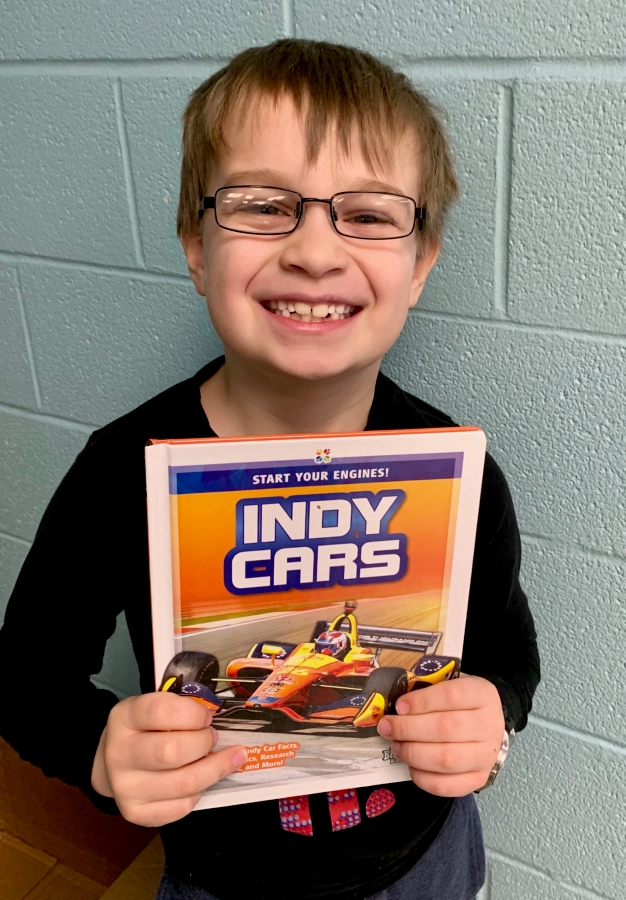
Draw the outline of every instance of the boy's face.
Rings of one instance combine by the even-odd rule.
[[[297,230],[287,235],[261,236],[231,232],[217,226],[212,210],[205,213],[201,236],[183,236],[183,243],[192,279],[199,294],[206,296],[210,317],[230,359],[263,371],[306,380],[326,379],[361,371],[377,363],[395,342],[437,256],[436,246],[417,254],[416,233],[400,239],[374,241],[341,236],[332,228],[328,204],[307,203]],[[355,140],[350,155],[344,156],[330,132],[315,163],[308,165],[302,124],[290,100],[284,99],[276,107],[264,101],[242,123],[232,120],[225,129],[229,150],[214,169],[207,193],[212,196],[218,188],[229,185],[264,185],[292,189],[307,197],[329,198],[335,192],[361,190],[391,192],[411,196],[419,203],[416,143],[407,135],[382,171],[374,172],[363,158]],[[345,304],[350,317],[307,322],[291,319],[270,310],[278,301]]]

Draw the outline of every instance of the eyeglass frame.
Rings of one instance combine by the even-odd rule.
[[[304,203],[310,202],[328,203],[331,222],[334,229],[340,236],[362,240],[395,240],[410,236],[415,231],[415,222],[418,222],[418,231],[422,231],[427,217],[427,208],[423,206],[418,206],[415,200],[410,196],[378,191],[338,191],[329,198],[304,197],[298,192],[291,189],[268,185],[228,185],[218,189],[213,196],[201,196],[201,206],[198,212],[200,221],[207,209],[213,209],[216,223],[221,228],[236,233],[270,237],[292,233],[299,227],[304,211]],[[266,188],[271,190],[286,191],[299,197],[299,213],[297,221],[294,227],[288,231],[267,233],[242,231],[220,224],[217,218],[216,201],[217,196],[221,191],[234,189],[232,188]],[[407,234],[390,237],[367,237],[345,234],[338,229],[333,214],[333,200],[337,196],[347,194],[384,194],[402,199],[410,200],[414,204],[415,210],[412,227]]]

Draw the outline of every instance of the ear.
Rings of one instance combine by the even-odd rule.
[[[186,258],[191,279],[198,293],[202,296],[206,296],[205,277],[205,271],[202,233],[197,234],[181,234],[181,241]]]
[[[417,303],[429,273],[438,258],[441,243],[437,240],[427,242],[422,248],[421,252],[417,254],[411,281],[409,301],[409,307],[414,307]]]

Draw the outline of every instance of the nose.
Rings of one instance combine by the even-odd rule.
[[[281,257],[281,264],[284,268],[307,275],[312,278],[319,279],[326,275],[343,271],[347,265],[348,259],[345,246],[341,237],[334,229],[330,219],[331,213],[330,205],[325,201],[307,200],[297,229],[286,237]]]

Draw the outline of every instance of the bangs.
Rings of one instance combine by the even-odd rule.
[[[253,109],[255,102],[268,101],[276,106],[285,98],[290,99],[303,122],[308,163],[315,162],[322,146],[332,130],[342,151],[347,155],[351,150],[354,136],[358,134],[361,152],[371,168],[388,163],[394,138],[400,136],[410,125],[411,117],[400,97],[392,97],[390,91],[381,90],[381,83],[358,68],[358,81],[353,78],[353,66],[347,66],[343,54],[335,53],[337,65],[321,65],[319,57],[312,59],[313,66],[298,56],[293,62],[285,52],[285,58],[272,61],[272,69],[257,73],[262,77],[251,79],[252,72],[243,72],[227,92],[229,96],[215,96],[216,106],[213,116],[209,115],[207,124],[211,143],[219,153],[229,149],[224,135],[227,119],[232,115],[237,116],[241,124]],[[217,94],[226,94],[218,88]]]

